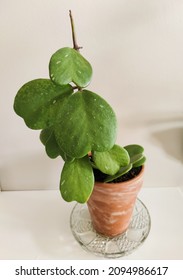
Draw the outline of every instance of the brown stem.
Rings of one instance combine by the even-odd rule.
[[[73,90],[83,91],[82,90],[82,88],[77,86],[72,86]]]
[[[76,37],[75,33],[74,24],[73,18],[71,10],[69,10],[70,21],[71,23],[72,37],[73,43],[73,47],[76,51],[80,51],[78,50],[82,48],[83,47],[79,47],[76,41]]]

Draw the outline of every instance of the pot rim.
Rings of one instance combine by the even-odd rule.
[[[145,167],[143,164],[141,170],[139,174],[133,178],[126,181],[114,183],[110,183],[104,182],[95,181],[95,185],[108,187],[112,186],[114,187],[125,186],[123,187],[130,185],[128,184],[134,183],[140,179],[143,175],[144,173]]]

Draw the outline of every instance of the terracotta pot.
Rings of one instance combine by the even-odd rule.
[[[95,183],[94,190],[90,198],[87,203],[88,207],[94,227],[98,233],[111,237],[118,235],[124,232],[128,227],[131,220],[132,215],[137,196],[142,186],[143,182],[144,166],[143,166],[139,174],[134,178],[128,181],[123,182],[119,183],[103,183],[97,182]]]

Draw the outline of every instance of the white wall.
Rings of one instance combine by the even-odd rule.
[[[145,186],[183,186],[183,43],[183,0],[104,0],[53,0],[15,0],[0,0],[0,7],[0,121],[0,185],[3,190],[36,189],[58,189],[60,172],[63,163],[61,159],[51,160],[45,155],[44,148],[39,141],[39,132],[28,129],[20,118],[13,112],[13,101],[17,91],[26,81],[41,77],[48,77],[48,63],[51,55],[58,49],[65,46],[72,46],[68,10],[72,9],[75,20],[78,42],[83,47],[82,54],[92,63],[94,74],[90,89],[102,95],[113,107],[116,112],[119,124],[118,144],[124,145],[135,142],[144,145],[148,159],[146,169]]]

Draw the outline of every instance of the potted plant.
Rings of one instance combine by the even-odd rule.
[[[92,75],[92,68],[90,64],[79,52],[80,48],[76,42],[73,19],[70,11],[73,42],[73,48],[67,47],[62,48],[55,52],[52,56],[49,63],[49,79],[42,78],[33,80],[25,84],[21,87],[16,95],[14,102],[14,109],[17,114],[22,117],[29,128],[37,130],[41,130],[40,135],[40,140],[44,144],[47,155],[51,158],[55,158],[61,156],[65,163],[61,172],[60,185],[60,189],[63,199],[69,202],[74,200],[80,203],[87,202],[94,226],[97,231],[107,236],[115,236],[125,231],[129,225],[137,195],[141,187],[144,170],[145,157],[143,154],[144,150],[142,146],[135,144],[122,147],[116,144],[117,126],[117,122],[115,114],[110,105],[101,97],[97,94],[86,89],[91,81]]]

